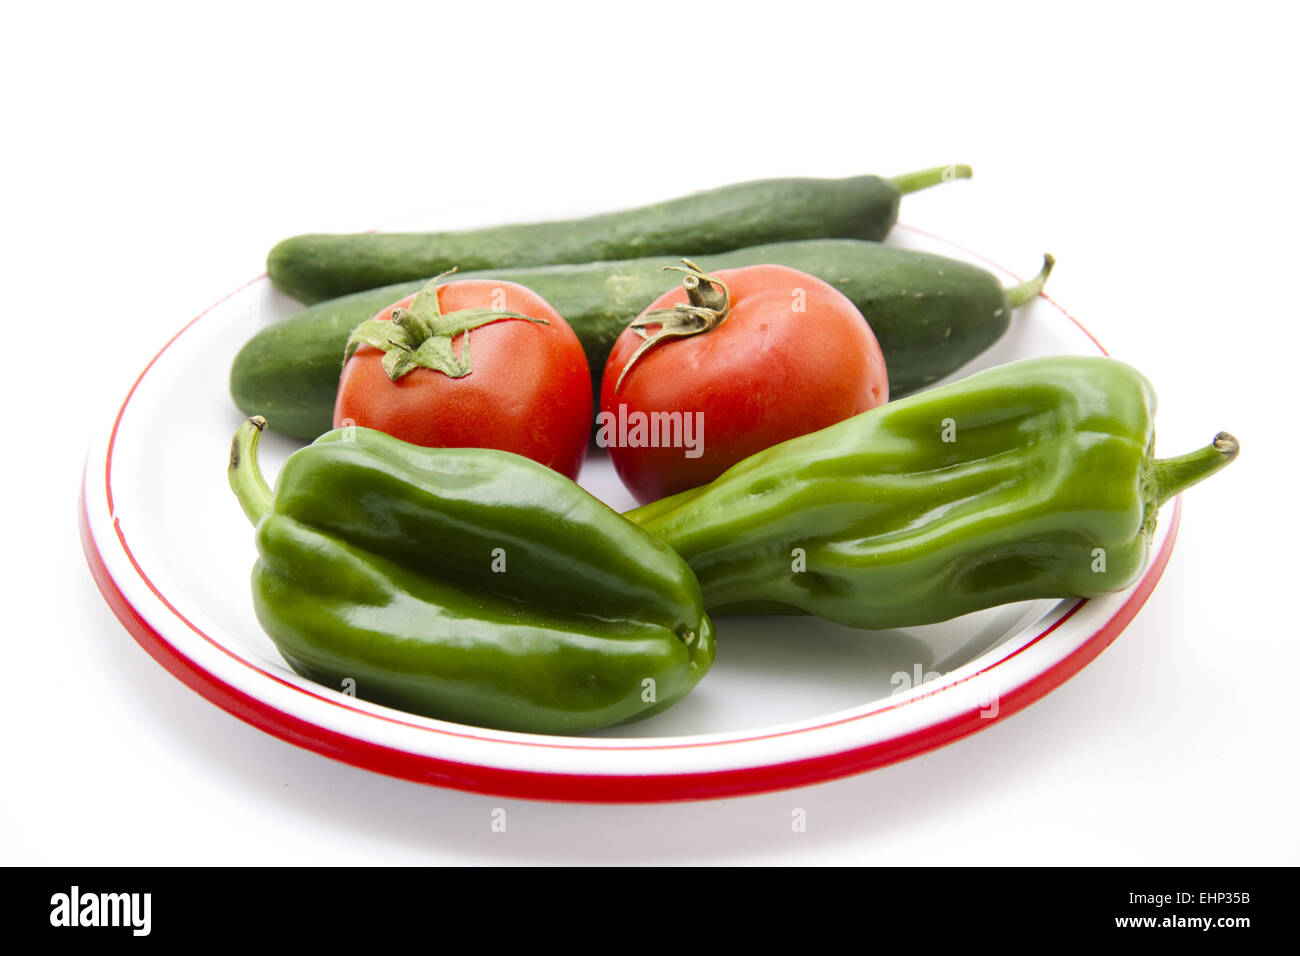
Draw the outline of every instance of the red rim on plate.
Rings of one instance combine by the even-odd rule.
[[[89,462],[79,505],[81,541],[93,577],[111,609],[135,640],[176,678],[212,702],[251,725],[304,748],[359,767],[416,782],[514,798],[596,802],[652,802],[714,798],[771,791],[835,779],[883,766],[948,744],[1014,714],[1068,680],[1104,650],[1130,622],[1152,593],[1170,558],[1181,515],[1181,499],[1175,499],[1167,529],[1143,576],[1113,613],[1060,660],[1016,686],[999,691],[994,717],[978,702],[945,719],[858,746],[800,759],[774,761],[720,770],[626,774],[543,772],[459,761],[401,749],[315,723],[231,684],[170,642],[129,599],[111,573],[93,529],[88,496],[101,493],[90,481],[93,462]],[[176,341],[218,305],[266,277],[259,276],[194,318],[164,345],[136,379],[118,411],[108,443],[102,492],[117,547],[141,581],[179,623],[264,679],[328,704],[344,707],[348,704],[284,680],[233,654],[187,619],[150,579],[133,555],[113,510],[112,481],[113,453],[118,427],[139,386],[157,362]],[[815,731],[835,724],[864,720],[880,712],[906,707],[927,695],[913,695],[811,726],[727,740],[599,741],[600,751],[694,749]],[[1042,641],[1089,603],[1082,600],[1058,615],[1035,637],[974,673],[932,693],[937,694],[998,667]],[[578,739],[510,735],[510,745],[574,750],[598,747]],[[428,733],[472,738],[476,729],[408,723],[404,726]],[[1106,351],[1080,323],[1052,301],[1052,305],[1086,334],[1104,355]],[[389,720],[370,711],[356,711],[371,720]]]

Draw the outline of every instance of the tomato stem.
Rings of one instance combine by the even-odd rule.
[[[725,321],[730,312],[730,290],[724,282],[705,273],[691,260],[682,258],[682,266],[664,266],[664,270],[686,272],[682,284],[689,302],[677,304],[674,308],[654,310],[646,313],[630,325],[631,329],[644,339],[622,370],[614,388],[617,394],[625,377],[636,362],[647,352],[665,339],[686,337],[710,331]],[[652,333],[646,332],[649,326],[659,326],[659,331]]]
[[[729,290],[724,284],[702,272],[694,263],[687,259],[683,259],[684,266],[666,266],[665,270],[680,271],[686,273],[681,283],[687,294],[690,305],[697,308],[713,310],[723,314],[717,319],[717,324],[721,323],[729,312]]]
[[[359,347],[367,345],[384,351],[383,367],[390,380],[396,381],[417,367],[428,368],[458,379],[471,373],[472,363],[469,348],[469,332],[484,325],[503,320],[521,320],[548,326],[550,321],[511,311],[485,308],[469,308],[442,314],[437,293],[437,282],[455,269],[432,279],[411,301],[409,308],[393,308],[388,319],[379,318],[367,320],[354,329],[345,347],[344,365]],[[459,357],[452,348],[452,340],[463,333],[464,337]]]

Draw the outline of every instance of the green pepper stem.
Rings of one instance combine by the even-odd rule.
[[[972,177],[972,170],[969,165],[956,164],[952,165],[934,167],[892,177],[889,181],[904,195],[957,179],[968,179]]]
[[[228,471],[229,483],[246,515],[255,526],[271,508],[272,492],[261,472],[258,462],[258,449],[262,432],[268,424],[262,416],[254,416],[240,426],[232,441]]]
[[[1157,494],[1157,508],[1174,496],[1224,467],[1236,457],[1239,451],[1239,444],[1236,438],[1225,432],[1219,432],[1209,445],[1185,455],[1167,459],[1161,459],[1154,462],[1154,478]]]
[[[1005,290],[1005,296],[1010,307],[1014,309],[1027,304],[1040,294],[1055,264],[1056,259],[1049,253],[1045,253],[1041,270],[1037,275],[1026,281]]]

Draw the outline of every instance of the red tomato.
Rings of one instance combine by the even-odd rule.
[[[630,326],[616,342],[603,374],[597,444],[606,445],[618,475],[638,500],[643,503],[707,483],[743,458],[783,441],[815,431],[887,402],[888,382],[883,354],[866,320],[848,297],[817,277],[780,265],[759,265],[714,273],[730,291],[730,313],[716,328],[687,337],[664,339],[645,351],[628,370],[616,394],[616,383],[643,340]],[[686,290],[680,286],[660,297],[642,314],[688,302]]]
[[[437,302],[443,315],[469,308],[492,308],[546,320],[547,325],[508,317],[472,329],[468,334],[471,371],[459,378],[428,367],[414,367],[394,382],[383,369],[383,350],[362,344],[343,368],[334,414],[334,427],[353,424],[380,430],[411,443],[432,447],[479,447],[499,449],[523,455],[576,479],[581,467],[590,436],[592,393],[590,373],[580,341],[563,317],[539,295],[516,283],[490,280],[462,280],[437,286]],[[394,309],[408,309],[415,299],[414,294],[381,311],[375,318],[388,321]],[[455,334],[450,341],[453,355],[463,358],[466,333]]]

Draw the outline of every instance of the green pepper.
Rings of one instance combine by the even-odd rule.
[[[240,427],[231,446],[230,483],[255,529],[259,556],[252,579],[256,616],[292,669],[311,680],[401,710],[473,725],[537,733],[578,733],[649,716],[680,700],[707,671],[714,657],[714,634],[692,571],[665,544],[622,517],[561,474],[517,455],[489,449],[425,449],[369,429],[351,426],[330,432],[288,457],[273,493],[259,472],[256,454],[265,420],[255,417]]]
[[[875,629],[922,625],[1005,603],[1038,598],[1091,597],[1124,588],[1141,575],[1160,506],[1174,495],[1229,463],[1239,451],[1235,438],[1221,432],[1209,446],[1179,458],[1153,460],[1155,396],[1147,380],[1131,366],[1107,358],[1049,357],[1014,362],[861,414],[829,428],[782,443],[738,463],[710,484],[629,511],[627,516],[662,538],[690,562],[702,585],[707,609],[811,613],[845,625]]]

